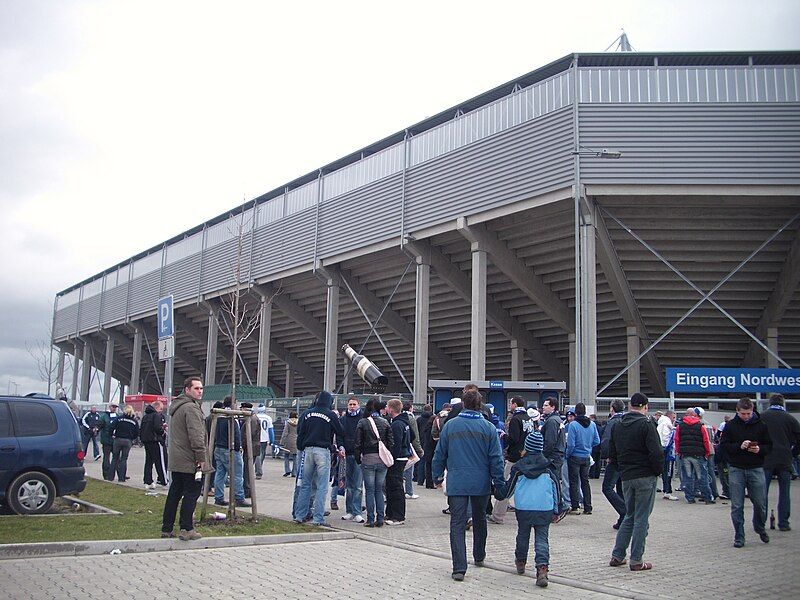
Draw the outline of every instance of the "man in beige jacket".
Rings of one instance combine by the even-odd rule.
[[[180,539],[185,541],[200,539],[202,536],[194,530],[193,517],[197,501],[201,492],[202,480],[196,474],[211,470],[207,468],[206,449],[207,443],[203,412],[201,406],[203,391],[203,383],[199,377],[190,377],[185,380],[183,392],[169,405],[168,456],[168,467],[171,472],[171,482],[164,509],[161,538],[175,537],[173,530],[179,502],[181,503],[180,516]]]

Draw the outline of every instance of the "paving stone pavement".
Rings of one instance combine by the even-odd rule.
[[[568,517],[550,530],[551,573],[569,578],[592,582],[621,592],[677,598],[696,598],[713,592],[716,597],[779,598],[796,597],[797,592],[789,577],[796,567],[796,558],[800,549],[800,522],[794,522],[795,530],[790,532],[770,531],[771,543],[762,544],[750,526],[751,504],[746,504],[746,547],[734,550],[729,502],[721,501],[711,506],[662,500],[659,494],[651,517],[645,559],[654,563],[654,570],[644,573],[633,573],[627,568],[610,568],[608,562],[616,533],[611,527],[617,516],[601,493],[599,480],[591,480],[594,514]],[[332,526],[365,535],[449,554],[448,517],[441,514],[447,500],[439,490],[430,490],[414,486],[421,498],[407,501],[407,520],[405,526],[370,529],[340,519],[343,510],[332,512],[329,518]],[[283,461],[269,459],[264,462],[264,478],[256,483],[259,513],[289,519],[294,478],[283,478]],[[489,525],[487,561],[513,566],[516,523],[513,512],[509,512],[504,525]],[[129,463],[130,485],[142,486],[138,476],[142,472],[143,450],[133,449]],[[793,515],[800,515],[800,484],[800,480],[792,482]],[[100,477],[100,463],[87,463],[87,474]],[[770,497],[774,508],[778,490],[773,485]],[[583,597],[585,590],[573,590]],[[338,504],[344,509],[344,498]]]
[[[264,547],[248,547],[95,557],[74,557],[0,561],[0,600],[61,600],[65,599],[104,600],[111,598],[172,598],[186,600],[217,598],[272,598],[286,600],[371,600],[429,598],[456,599],[485,596],[500,599],[523,598],[546,592],[535,587],[533,579],[491,569],[470,567],[463,583],[451,581],[449,560],[383,546],[360,540],[296,543]],[[574,598],[576,589],[552,582],[546,591],[547,598],[560,599]],[[613,596],[581,590],[580,598],[603,600]]]

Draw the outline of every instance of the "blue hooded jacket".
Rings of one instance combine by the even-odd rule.
[[[587,458],[591,455],[593,447],[599,445],[601,441],[597,429],[596,424],[584,415],[580,415],[566,427],[567,438],[566,451],[566,457],[574,456],[580,458]]]
[[[308,447],[318,447],[328,449],[332,446],[335,434],[337,441],[337,446],[343,445],[344,433],[338,415],[331,409],[333,402],[333,397],[328,391],[323,391],[318,394],[314,404],[302,413],[299,419],[297,434],[297,447],[300,452]]]
[[[489,495],[492,483],[499,488],[504,488],[504,462],[496,428],[477,411],[464,409],[454,418],[448,419],[443,429],[432,460],[433,478],[437,482],[443,479],[445,469],[447,469],[447,495],[452,496],[470,496]]]

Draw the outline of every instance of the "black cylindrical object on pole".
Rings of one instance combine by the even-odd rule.
[[[342,345],[342,351],[352,363],[354,369],[365,382],[371,386],[373,392],[378,393],[382,393],[388,385],[388,378],[382,374],[372,362],[364,356],[355,352],[356,351],[347,344]]]

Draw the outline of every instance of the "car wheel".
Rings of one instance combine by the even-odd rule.
[[[51,508],[56,496],[55,486],[51,478],[40,472],[27,472],[16,477],[11,483],[7,496],[7,500],[10,507],[15,513],[22,515],[40,514],[45,513]]]

